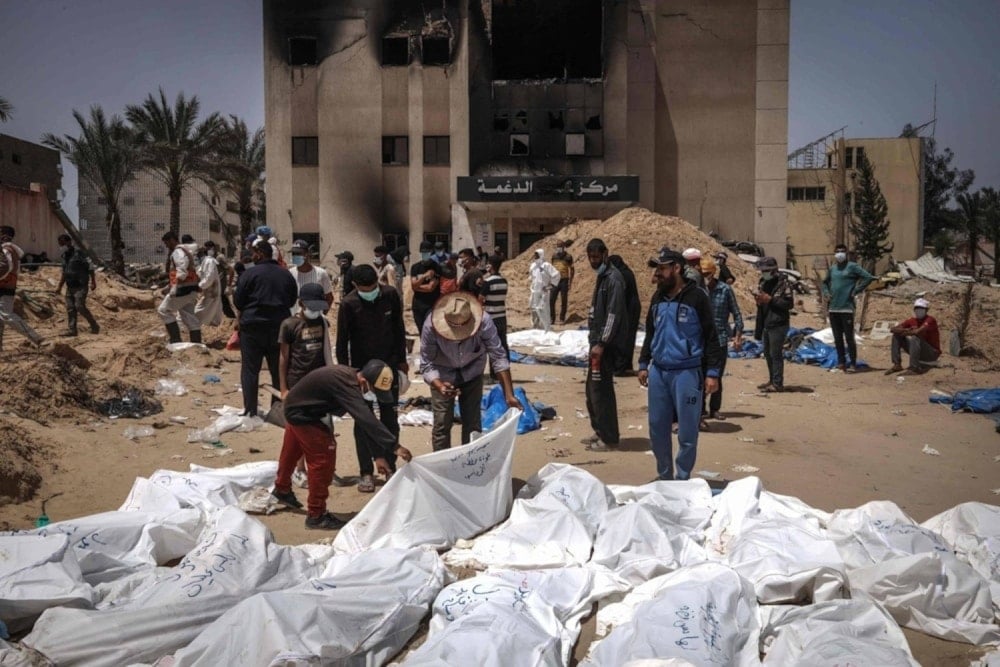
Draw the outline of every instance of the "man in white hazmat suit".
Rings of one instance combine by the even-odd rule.
[[[553,265],[544,259],[544,249],[537,249],[529,269],[530,285],[529,307],[531,312],[532,327],[548,332],[551,328],[549,301],[549,293],[554,286],[558,285],[560,278],[560,273]]]
[[[179,243],[176,233],[168,230],[161,239],[169,253],[168,265],[169,285],[166,289],[164,298],[157,310],[165,325],[170,343],[181,343],[180,321],[184,323],[190,334],[190,342],[201,343],[201,322],[195,311],[198,295],[200,279],[195,258],[198,245],[192,242]]]
[[[205,252],[200,261],[197,271],[199,276],[200,297],[194,311],[203,326],[207,325],[216,326],[221,325],[223,312],[221,298],[221,285],[218,260],[216,258],[216,244],[209,240],[204,243]]]

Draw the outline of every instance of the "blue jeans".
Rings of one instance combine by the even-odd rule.
[[[658,478],[662,480],[689,480],[695,463],[703,396],[702,372],[700,368],[677,370],[663,370],[651,364],[649,368],[648,391],[649,417],[651,446],[656,460]],[[675,471],[672,450],[672,424],[676,414],[678,425],[678,449]]]

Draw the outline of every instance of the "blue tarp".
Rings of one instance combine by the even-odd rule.
[[[730,349],[728,353],[729,358],[740,358],[749,359],[761,357],[763,353],[763,346],[761,342],[753,339],[744,339],[739,350],[734,350]]]
[[[512,363],[535,364],[545,364],[575,367],[587,367],[587,361],[579,359],[569,355],[565,355],[557,359],[543,357],[539,358],[531,355],[522,354],[514,350],[510,350],[509,354],[509,358]]]
[[[813,338],[806,338],[792,354],[791,360],[796,363],[815,363],[824,368],[831,369],[837,365],[837,358],[836,351],[834,346],[827,345]],[[855,364],[859,367],[868,367],[868,364],[861,359]]]
[[[993,388],[983,388],[963,390],[955,393],[951,402],[952,412],[965,411],[986,414],[1000,411],[1000,387]]]
[[[503,389],[500,385],[495,385],[487,395],[483,397],[481,406],[482,412],[482,425],[484,430],[489,430],[503,415],[508,407],[504,398]],[[517,387],[514,392],[522,407],[522,413],[517,424],[517,434],[522,434],[539,429],[541,419],[538,411],[527,397],[523,388]]]

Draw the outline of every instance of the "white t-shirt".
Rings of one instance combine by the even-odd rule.
[[[307,272],[300,272],[299,267],[295,266],[289,267],[289,271],[296,282],[298,291],[303,285],[317,283],[322,287],[325,296],[333,293],[333,289],[331,280],[327,271],[313,264],[312,269]],[[296,315],[299,311],[298,302],[292,307],[292,315]]]

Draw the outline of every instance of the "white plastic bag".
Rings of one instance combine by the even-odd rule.
[[[158,379],[155,385],[154,393],[159,396],[184,396],[188,391],[181,381],[177,380],[163,379]]]

